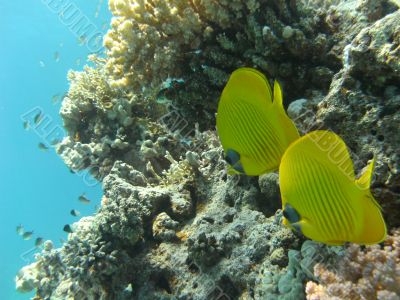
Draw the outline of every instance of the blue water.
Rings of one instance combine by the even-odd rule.
[[[60,238],[67,239],[62,229],[65,224],[74,222],[78,219],[70,215],[70,210],[74,208],[78,210],[84,215],[92,215],[95,210],[94,206],[101,201],[101,184],[94,184],[86,174],[72,174],[52,148],[47,151],[40,151],[37,146],[39,142],[46,142],[46,136],[52,128],[62,125],[62,121],[58,114],[61,103],[52,104],[52,97],[57,94],[61,95],[69,89],[66,77],[68,69],[81,70],[88,54],[96,49],[84,41],[79,41],[79,35],[67,26],[66,22],[62,22],[56,9],[49,7],[56,2],[76,8],[102,32],[106,32],[111,17],[107,7],[107,1],[69,0],[16,1],[0,0],[0,138],[1,142],[0,153],[0,189],[1,193],[0,208],[0,299],[29,299],[33,294],[20,294],[15,291],[14,277],[18,270],[32,260],[32,252],[35,238],[39,236],[54,241],[56,245],[60,245]],[[38,106],[46,117],[49,127],[25,130],[20,117]],[[34,230],[34,237],[26,242],[16,232],[16,226],[21,223],[27,231]],[[76,199],[82,192],[86,192],[88,198],[92,199],[92,204],[85,206]],[[100,2],[101,6],[97,18],[96,12]]]

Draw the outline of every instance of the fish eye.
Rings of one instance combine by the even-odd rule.
[[[227,155],[226,154],[224,158],[225,160],[225,161],[231,165],[233,164],[231,157]]]
[[[289,216],[286,210],[287,209],[283,210],[283,216],[290,221],[289,218]]]
[[[236,151],[232,149],[227,149],[225,157],[225,159],[230,165],[234,165],[238,162],[240,161],[240,154]]]
[[[283,212],[283,216],[291,223],[295,223],[299,221],[301,219],[299,214],[296,209],[291,206],[290,204],[286,204],[284,209]]]

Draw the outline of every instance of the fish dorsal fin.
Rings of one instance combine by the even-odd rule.
[[[275,80],[274,83],[274,94],[273,103],[278,107],[283,110],[283,103],[282,92],[279,84],[277,80]]]
[[[301,149],[309,156],[321,163],[328,168],[332,168],[336,171],[338,170],[350,180],[353,181],[355,180],[353,165],[351,158],[346,145],[340,137],[331,131],[322,130],[318,130],[307,134],[301,139],[302,145]]]
[[[272,93],[271,88],[266,77],[260,72],[254,69],[250,68],[239,68],[233,72],[227,84],[222,93],[221,99],[230,99],[230,101],[244,101],[250,104],[255,106],[263,111],[272,104]]]
[[[370,187],[371,181],[375,163],[375,156],[370,163],[365,169],[362,175],[356,180],[356,184],[362,189],[369,189]]]
[[[300,136],[296,127],[292,120],[288,117],[283,106],[283,102],[282,91],[280,85],[276,79],[274,82],[274,94],[273,103],[279,122],[280,126],[279,130],[283,133],[281,135],[284,140],[289,144],[293,141],[297,140]]]

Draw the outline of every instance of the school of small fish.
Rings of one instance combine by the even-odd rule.
[[[44,117],[44,116],[41,110],[33,118],[33,124],[26,120],[22,123],[24,130],[29,130],[33,126],[35,127],[40,125]],[[24,239],[22,240],[31,240],[34,234],[34,231],[25,231],[24,225],[20,224],[16,228],[16,233]],[[66,95],[66,94],[63,95],[59,93],[56,94],[51,97],[51,104],[56,104],[60,102]],[[91,203],[90,198],[89,200],[86,196],[84,192],[77,198],[81,203],[87,205]],[[41,237],[37,237],[34,242],[36,249],[42,246],[45,240]],[[95,18],[97,18],[101,9],[103,5],[104,0],[99,0],[95,13]],[[87,42],[87,38],[85,34],[79,36],[78,41],[79,45],[83,45]],[[38,148],[43,151],[49,150],[49,146],[42,142],[38,142]],[[60,51],[55,51],[53,55],[54,61],[58,63],[60,61],[61,55]],[[74,233],[71,225],[67,224],[63,226],[63,231],[69,233]],[[50,141],[50,145],[54,146],[61,142],[62,139],[56,138]],[[77,209],[73,209],[70,211],[70,215],[77,217],[81,214]],[[102,30],[106,30],[108,23],[104,21],[101,26]],[[44,61],[40,59],[39,64],[43,69],[46,65]],[[78,67],[81,63],[81,60],[79,57],[75,62]],[[64,47],[63,43],[59,43],[60,48]],[[71,169],[70,172],[74,173]]]
[[[360,177],[356,179],[352,162],[345,142],[333,132],[324,130],[313,131],[301,137],[294,124],[287,115],[282,104],[282,91],[276,80],[272,89],[267,78],[257,70],[249,68],[240,68],[233,72],[221,95],[217,113],[217,129],[228,166],[228,173],[233,174],[259,175],[279,169],[279,177],[283,216],[283,224],[313,240],[331,245],[340,245],[349,242],[365,245],[380,243],[386,238],[387,230],[380,206],[371,193],[370,186],[375,161],[375,157]]]
[[[25,231],[24,225],[20,224],[16,226],[16,233],[20,236],[21,236],[23,240],[31,240],[34,234],[34,231]],[[85,193],[82,193],[78,198],[79,201],[84,204],[90,204],[91,202],[85,195]],[[44,243],[44,238],[40,237],[36,237],[34,244],[36,248],[40,248]],[[73,230],[71,225],[66,223],[63,227],[63,231],[67,233],[73,233]],[[75,209],[71,209],[70,214],[71,215],[75,217],[79,217],[81,213],[77,210]]]

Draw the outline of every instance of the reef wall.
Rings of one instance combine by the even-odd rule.
[[[221,148],[215,130],[215,113],[220,93],[231,72],[239,66],[254,67],[281,82],[288,112],[302,133],[319,128],[330,129],[341,135],[350,149],[358,173],[374,155],[377,162],[372,191],[383,210],[389,229],[400,226],[399,124],[400,120],[400,11],[395,2],[364,0],[344,1],[226,0],[214,1],[109,0],[109,6],[114,16],[104,41],[106,57],[90,56],[93,66],[78,72],[69,72],[70,89],[63,101],[60,113],[68,134],[57,148],[58,153],[73,172],[88,169],[103,185],[104,194],[99,211],[93,216],[83,218],[73,226],[74,231],[62,247],[55,249],[49,240],[34,263],[23,268],[17,276],[17,288],[21,291],[36,290],[36,299],[306,299],[326,299],[331,294],[344,300],[346,296],[329,293],[327,284],[345,285],[347,279],[327,279],[320,276],[339,262],[344,265],[339,271],[358,259],[354,253],[366,252],[369,268],[379,268],[384,254],[376,255],[355,246],[330,247],[307,240],[281,225],[280,201],[278,175],[274,173],[253,177],[227,175]],[[398,294],[390,284],[381,284],[367,294],[372,299]],[[399,264],[398,254],[393,252],[390,256],[397,271]],[[388,253],[399,247],[394,242],[385,248]],[[392,239],[398,240],[398,232]]]

